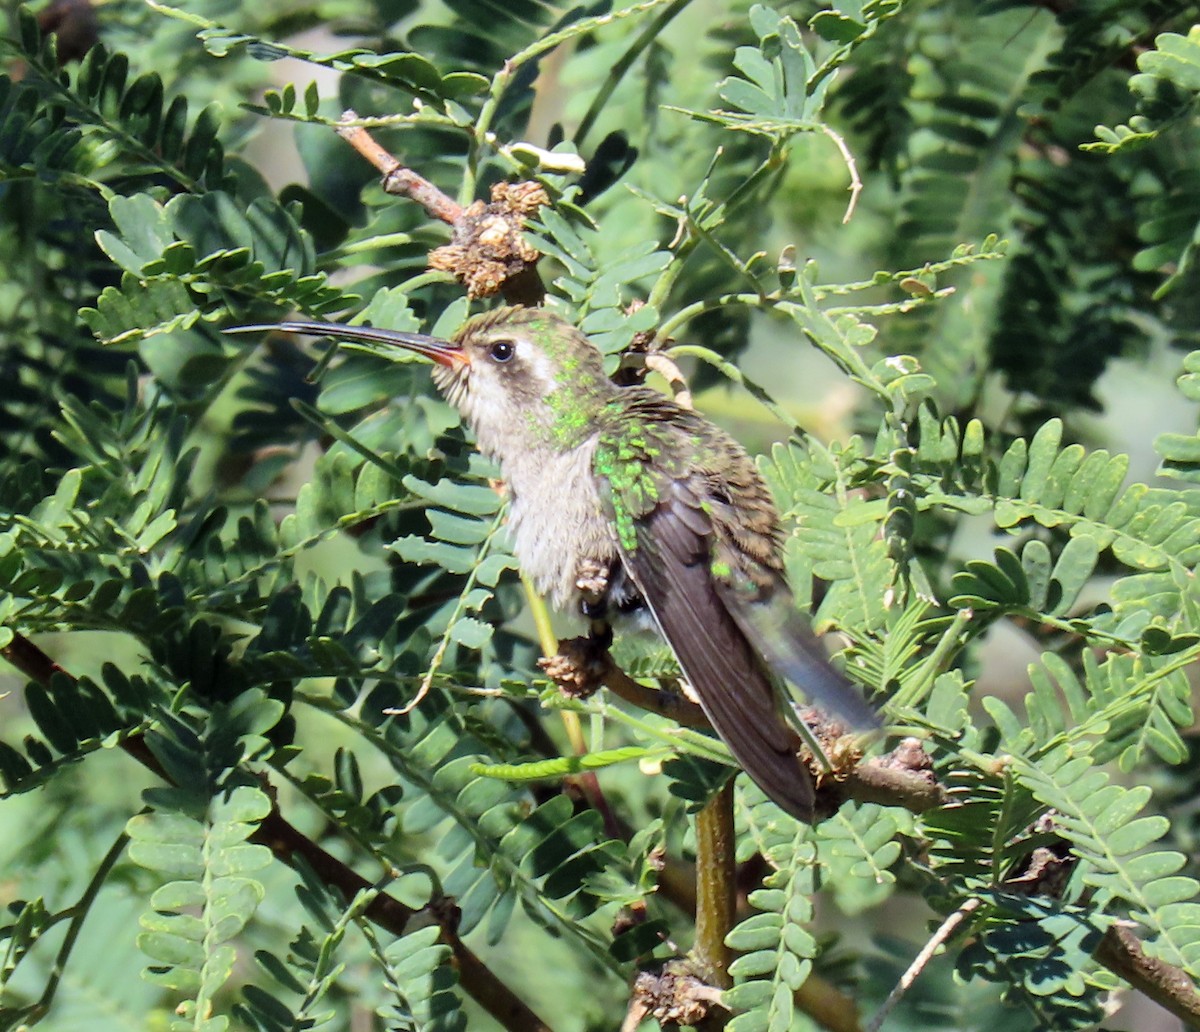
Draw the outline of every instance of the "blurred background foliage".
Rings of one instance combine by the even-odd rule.
[[[896,1029],[1173,1028],[1127,992],[1104,1014],[1117,979],[1091,956],[1113,920],[1132,918],[1153,955],[1197,975],[1195,769],[1187,668],[1198,654],[1196,372],[1200,5],[1154,1],[877,0],[755,6],[745,0],[346,2],[61,0],[7,7],[0,111],[0,646],[30,638],[74,677],[26,689],[28,667],[7,676],[1,755],[5,927],[0,1025],[246,1028],[494,1028],[433,924],[386,936],[315,872],[274,864],[252,836],[277,792],[281,810],[307,835],[425,914],[454,900],[463,938],[555,1030],[619,1027],[632,973],[691,945],[691,919],[672,864],[696,858],[686,812],[727,774],[718,746],[612,702],[563,703],[539,677],[537,632],[503,535],[503,501],[422,366],[326,355],[317,341],[223,337],[219,327],[304,314],[450,334],[468,311],[461,285],[426,262],[451,229],[378,185],[378,174],[332,131],[348,108],[383,146],[465,206],[502,181],[536,178],[553,200],[528,226],[550,294],[613,357],[654,327],[710,413],[757,451],[792,527],[788,562],[798,596],[850,642],[849,665],[898,728],[919,736],[956,804],[927,814],[852,801],[818,829],[798,828],[744,784],[737,802],[744,921],[734,932],[736,1029],[816,1027],[861,1028],[938,921],[972,898],[983,905],[888,1021]],[[601,756],[606,818],[561,784],[580,739]],[[1038,848],[1076,855],[1066,887],[1024,894],[1011,889]],[[662,651],[626,642],[617,655],[635,677],[670,681],[677,672]],[[175,789],[109,745],[142,733]],[[848,167],[842,142],[863,182],[851,219]]]

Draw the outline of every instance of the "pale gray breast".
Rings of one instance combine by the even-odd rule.
[[[515,553],[523,572],[532,580],[538,591],[549,596],[558,609],[573,606],[577,595],[576,583],[582,559],[610,564],[617,556],[616,536],[610,520],[606,518],[592,468],[595,438],[565,453],[547,449],[529,450],[502,462],[502,473],[512,496],[508,528]]]

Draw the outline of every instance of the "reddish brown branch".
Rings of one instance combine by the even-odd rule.
[[[1106,931],[1094,956],[1098,962],[1191,1027],[1200,1027],[1200,994],[1195,983],[1185,972],[1165,962],[1146,955],[1138,938],[1128,926],[1112,925]]]
[[[388,194],[406,196],[415,201],[431,216],[452,225],[457,224],[462,218],[463,208],[428,180],[404,165],[376,141],[365,128],[352,125],[341,125],[334,131],[381,172],[383,189]],[[343,120],[348,122],[359,118],[353,110],[343,112]]]
[[[454,227],[452,242],[429,253],[429,267],[452,273],[467,289],[468,297],[479,298],[501,293],[509,304],[538,305],[544,300],[545,290],[535,266],[541,254],[522,235],[524,220],[550,201],[543,187],[535,182],[493,184],[490,203],[479,200],[464,208],[417,172],[405,166],[374,139],[364,127],[342,123],[335,131],[381,173],[384,192],[413,199],[431,216]],[[356,112],[347,109],[341,121],[349,123],[357,119]]]
[[[14,633],[12,641],[0,653],[10,664],[31,680],[48,687],[51,679],[55,673],[66,674],[66,671],[29,640],[19,633]]]
[[[402,936],[415,913],[431,917],[441,930],[440,941],[450,946],[463,988],[510,1032],[551,1032],[550,1028],[462,942],[457,933],[457,909],[446,900],[437,900],[418,912],[380,891],[365,911],[368,918],[391,933]],[[373,888],[370,882],[286,821],[272,798],[272,808],[251,839],[270,848],[275,857],[291,867],[301,857],[325,884],[336,887],[348,901],[360,891]],[[26,676],[48,688],[54,673],[69,675],[26,637],[17,633],[0,654]],[[163,779],[167,777],[140,733],[121,740],[124,751]]]

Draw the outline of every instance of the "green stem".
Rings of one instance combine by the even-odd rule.
[[[465,208],[474,198],[480,160],[483,146],[488,140],[493,122],[502,96],[512,78],[515,68],[510,61],[505,64],[493,79],[487,100],[483,104],[471,135],[462,178],[457,199],[458,203]]]
[[[784,147],[776,143],[766,159],[757,167],[753,173],[742,181],[725,200],[722,206],[725,218],[750,197],[761,181],[771,174],[784,169]]]
[[[666,745],[676,752],[684,752],[731,767],[737,766],[730,753],[719,741],[701,733],[680,727],[662,729],[632,715],[619,708],[591,702],[582,705],[589,710],[598,705],[603,707],[600,711],[608,719],[625,725],[653,740]]]
[[[128,835],[122,830],[102,859],[79,900],[70,910],[72,916],[64,939],[56,956],[53,968],[45,989],[34,1009],[36,1013],[30,1015],[30,1025],[48,1012],[65,970],[70,955],[81,931],[84,922],[99,892],[129,841]]]
[[[692,958],[697,975],[708,984],[724,989],[733,984],[729,974],[730,952],[724,941],[736,921],[736,842],[733,814],[734,778],[730,777],[698,814],[696,820],[696,869],[697,891],[696,927]]]
[[[551,33],[534,42],[507,60],[492,79],[487,98],[472,129],[471,139],[458,199],[461,205],[466,206],[474,198],[481,153],[484,145],[491,142],[489,138],[500,102],[516,73],[522,66],[563,43],[618,20],[644,13],[664,4],[668,0],[644,0],[621,10],[573,22],[557,32]]]
[[[694,235],[688,235],[675,249],[675,256],[657,279],[647,298],[647,304],[659,309],[666,300],[671,289],[681,273],[688,258],[695,249],[699,241]],[[659,340],[666,340],[661,330],[656,334]]]
[[[749,379],[733,364],[711,349],[697,345],[675,345],[667,350],[667,355],[673,359],[680,357],[694,357],[711,365],[727,378],[741,386],[753,397],[766,407],[774,416],[786,425],[797,430],[801,429],[795,419],[759,385]]]
[[[898,709],[915,706],[940,673],[947,667],[951,659],[962,643],[960,639],[967,626],[974,618],[974,613],[969,609],[960,609],[939,639],[934,649],[922,665],[920,673],[891,700],[891,704]]]
[[[544,656],[548,658],[556,655],[558,651],[558,642],[552,626],[549,610],[543,597],[537,592],[528,576],[522,573],[521,580],[528,606],[535,625],[540,648]],[[578,713],[568,710],[561,710],[560,715],[571,747],[578,756],[587,752],[587,747]]]
[[[764,297],[756,293],[733,293],[694,302],[679,310],[659,325],[659,337],[663,339],[671,336],[680,327],[703,314],[733,305],[744,305],[750,307],[763,307],[780,299],[774,294]]]
[[[661,33],[670,22],[687,6],[690,0],[672,0],[668,7],[643,29],[630,47],[615,64],[594,97],[575,134],[574,141],[577,150],[581,150],[585,139],[619,83],[640,55]]]
[[[499,884],[508,886],[505,891],[519,892],[525,902],[535,902],[542,912],[541,923],[553,923],[585,948],[601,969],[618,977],[625,977],[619,964],[609,953],[601,936],[586,924],[581,924],[559,900],[552,900],[540,892],[517,858],[509,856],[458,804],[455,794],[438,787],[432,772],[415,763],[409,752],[368,722],[343,710],[324,705],[319,708],[333,719],[356,732],[388,758],[396,770],[419,791],[423,791],[433,804],[468,834],[474,843],[480,864],[491,868]]]
[[[409,296],[415,291],[429,284],[448,283],[456,282],[453,274],[442,270],[427,270],[405,281],[398,286]]]
[[[507,514],[507,506],[502,506],[482,543],[476,556],[475,564],[467,578],[432,659],[414,699],[404,706],[400,712],[407,712],[419,704],[428,692],[445,656],[451,642],[451,632],[465,609],[467,598],[473,590],[479,570],[489,554],[496,535],[501,529]]]
[[[522,572],[521,579],[525,596],[534,622],[540,648],[546,657],[554,656],[558,650],[558,642],[552,626],[549,611],[544,599],[536,590],[528,577]]]
[[[534,622],[543,655],[548,658],[558,654],[558,642],[553,630],[548,609],[544,599],[536,590],[531,580],[522,572],[521,581]],[[604,794],[595,771],[583,771],[573,776],[577,785],[581,788],[589,803],[604,819],[607,833],[613,838],[622,838],[620,826]],[[573,752],[579,756],[587,754],[589,750],[578,711],[562,709],[560,713],[563,725]],[[598,738],[597,717],[593,714],[592,738]]]
[[[336,248],[322,254],[321,259],[322,264],[333,264],[348,256],[365,251],[375,250],[394,245],[404,245],[412,242],[412,234],[405,232],[394,232],[364,239]],[[444,273],[440,275],[450,278],[449,274]]]

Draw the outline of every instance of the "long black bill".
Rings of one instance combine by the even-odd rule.
[[[347,347],[383,357],[389,357],[388,350],[398,348],[422,355],[443,366],[453,367],[467,364],[468,360],[461,346],[454,342],[423,334],[361,326],[353,326],[303,321],[287,321],[276,324],[261,324],[225,328],[224,332],[233,334],[242,333],[279,331],[329,337],[339,342],[348,342]]]

